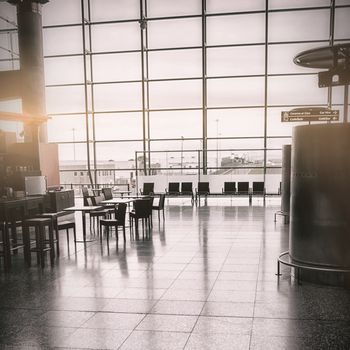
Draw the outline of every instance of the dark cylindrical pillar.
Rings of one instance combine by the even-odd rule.
[[[292,150],[291,212],[290,241],[290,254],[293,260],[318,266],[350,268],[350,202],[349,198],[350,190],[350,124],[323,124],[322,125],[300,126],[294,128]]]
[[[42,26],[41,5],[40,1],[24,0],[26,1],[16,1],[17,9],[18,41],[19,46],[20,64],[22,91],[22,110],[24,114],[41,117],[46,115],[45,100],[45,91],[44,68],[43,49]],[[33,136],[32,129],[33,126],[26,125],[24,130],[25,134],[25,141],[31,141]],[[39,135],[41,142],[47,142],[47,138],[46,125],[41,125]]]
[[[286,214],[289,214],[290,210],[290,194],[291,172],[291,145],[283,145],[282,148],[282,173],[281,196],[281,211]]]

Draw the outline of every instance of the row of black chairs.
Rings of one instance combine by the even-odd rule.
[[[170,182],[168,185],[168,189],[165,190],[165,193],[170,196],[179,196],[183,195],[187,196],[190,195],[194,199],[194,194],[199,195],[209,195],[211,194],[209,182],[198,182],[198,186],[194,193],[193,186],[192,182],[182,182],[180,191],[180,182]],[[254,194],[265,194],[265,186],[264,182],[253,182],[251,191],[249,187],[249,182],[237,182],[237,188],[236,186],[236,182],[224,182],[224,186],[221,193],[214,193],[216,194],[237,195],[235,194],[247,195],[251,193]],[[144,183],[141,192],[142,195],[150,195],[154,194],[154,183]]]

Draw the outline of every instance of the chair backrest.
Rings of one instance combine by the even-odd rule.
[[[93,206],[94,205],[100,205],[103,200],[104,200],[104,197],[102,196],[94,196],[92,199]]]
[[[160,208],[158,209],[162,209],[160,210],[164,209],[165,198],[165,194],[160,194],[159,203],[158,207]]]
[[[264,193],[264,182],[253,182],[253,193]]]
[[[105,199],[108,200],[112,199],[113,198],[112,189],[110,188],[102,188],[102,192],[104,196]]]
[[[169,183],[168,188],[168,192],[171,193],[179,193],[180,184],[177,182],[171,182],[173,183]]]
[[[115,210],[115,216],[116,220],[117,220],[123,224],[125,224],[125,219],[127,207],[127,204],[125,203],[119,203],[116,209]]]
[[[248,193],[249,191],[249,182],[238,182],[238,193]]]
[[[234,182],[224,182],[224,193],[235,193],[236,191],[236,183]]]
[[[209,184],[209,182],[198,182],[198,193],[210,193]]]
[[[144,183],[143,185],[143,189],[142,194],[145,195],[149,195],[154,193],[154,183]]]
[[[82,191],[83,197],[89,196],[88,195],[88,188],[86,187],[82,187]]]
[[[148,218],[150,214],[152,211],[153,198],[149,198],[151,199],[140,199],[135,201],[134,204],[134,208],[136,217],[141,218]]]
[[[191,193],[193,192],[192,183],[193,182],[182,182],[181,185],[181,192],[184,193],[190,192]]]
[[[86,197],[86,205],[89,206],[93,206],[93,203],[92,198],[88,197],[87,199]]]

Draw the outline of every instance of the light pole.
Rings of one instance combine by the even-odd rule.
[[[181,162],[180,160],[181,168],[181,176],[183,173],[183,148],[184,138],[185,137],[181,136]]]
[[[218,171],[219,161],[219,138],[218,140],[219,134],[219,119],[216,119],[216,169],[217,167],[216,172]]]

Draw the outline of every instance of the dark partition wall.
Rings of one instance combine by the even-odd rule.
[[[290,210],[290,194],[291,172],[291,145],[283,145],[282,148],[282,173],[281,196],[281,211],[286,214],[289,214]]]
[[[350,267],[350,135],[350,124],[324,124],[323,125],[299,126],[294,128],[292,150],[291,213],[290,242],[290,256],[297,261],[321,266],[342,267]]]

